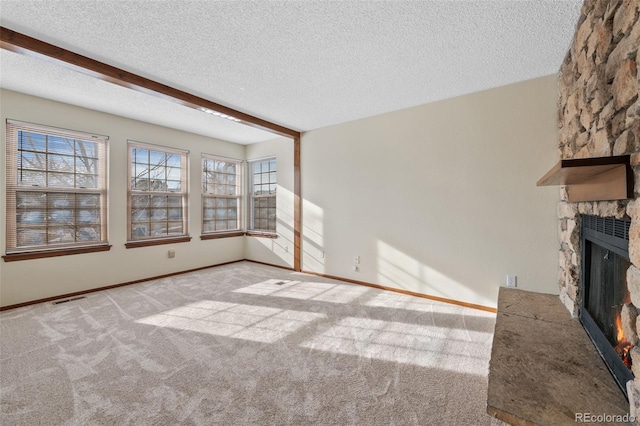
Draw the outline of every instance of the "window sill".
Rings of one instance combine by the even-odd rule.
[[[247,231],[246,234],[248,236],[262,238],[277,239],[278,235],[275,233],[266,233],[251,231]]]
[[[16,253],[10,253],[3,256],[2,257],[5,262],[28,260],[62,256],[106,251],[110,251],[111,245],[102,245],[82,247],[67,248],[50,250]]]
[[[125,247],[128,249],[132,248],[147,247],[151,246],[168,244],[188,242],[192,239],[188,235],[183,237],[169,238],[132,241],[125,243]]]
[[[219,233],[203,234],[200,237],[201,240],[209,240],[214,239],[229,238],[233,237],[244,236],[246,232],[240,231],[235,231],[233,232],[223,232]]]

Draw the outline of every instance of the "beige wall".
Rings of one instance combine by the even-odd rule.
[[[293,229],[294,224],[293,217],[293,185],[294,181],[293,168],[293,140],[286,138],[279,138],[246,146],[246,159],[251,160],[275,156],[277,160],[277,220],[276,229],[278,239],[254,237],[246,237],[245,246],[245,258],[251,260],[292,268],[294,260]]]
[[[520,289],[557,294],[558,252],[556,208],[558,197],[558,187],[537,188],[535,183],[557,160],[557,74],[538,79],[308,132],[302,137],[303,269],[482,305],[495,307],[498,287],[505,284],[506,274],[516,274]],[[355,255],[360,256],[359,272],[352,269]]]
[[[5,306],[42,298],[105,286],[244,258],[244,237],[202,241],[198,238],[201,230],[200,167],[201,152],[244,159],[244,146],[153,125],[9,91],[2,90],[0,102],[2,122],[0,156],[2,167],[0,174],[0,220],[2,232],[0,239],[0,252],[5,253],[5,172],[6,118],[99,134],[108,135],[110,163],[109,180],[109,240],[112,245],[111,251],[104,252],[7,263],[3,262],[0,267],[0,305]],[[127,226],[126,221],[127,183],[127,139],[186,149],[190,150],[190,198],[189,221],[192,242],[131,249],[125,249]],[[176,250],[176,257],[170,260],[166,254],[169,249]]]

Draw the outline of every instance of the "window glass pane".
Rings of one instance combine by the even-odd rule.
[[[166,183],[166,187],[169,191],[173,191],[176,192],[181,190],[181,182],[179,181],[167,181]]]
[[[40,172],[22,171],[19,175],[19,185],[26,186],[38,186],[42,187],[46,186],[46,172]]]
[[[79,188],[85,188],[96,189],[98,186],[98,177],[94,175],[77,175],[77,181],[76,179],[77,185],[75,185]]]
[[[215,209],[211,208],[206,208],[204,209],[203,210],[203,214],[204,218],[209,219],[211,219],[215,217]]]
[[[152,165],[160,165],[165,166],[166,164],[166,156],[164,152],[154,151],[150,150],[149,153],[149,163]]]
[[[168,209],[168,218],[171,220],[181,220],[182,218],[182,209],[180,208],[172,208]]]
[[[151,205],[155,207],[165,207],[167,204],[167,197],[162,195],[158,195],[160,196],[151,196]]]
[[[97,174],[97,159],[93,158],[79,157],[75,157],[75,169],[76,173]]]
[[[205,208],[209,208],[214,207],[216,203],[216,198],[206,197],[203,199],[203,207]]]
[[[45,217],[45,212],[40,210],[25,210],[21,211],[19,210],[16,215],[16,220],[18,225],[41,225],[45,223],[44,219]]]
[[[76,239],[79,241],[100,241],[100,227],[96,226],[89,227],[85,226],[80,228],[79,228],[76,234]]]
[[[216,231],[215,230],[215,222],[205,222],[203,225],[203,232],[207,233]]]
[[[47,241],[46,236],[46,230],[42,229],[18,229],[16,237],[17,237],[17,246],[19,247],[38,246],[46,244]]]
[[[75,178],[73,174],[63,173],[48,173],[48,187],[58,187],[71,188],[75,186]]]
[[[49,227],[47,234],[48,239],[47,240],[48,243],[66,243],[75,241],[75,231],[73,227],[65,226],[60,226],[58,227]]]
[[[77,215],[77,220],[78,224],[84,225],[93,224],[98,224],[100,220],[100,210],[79,209]]]
[[[37,153],[24,151],[20,151],[18,155],[18,169],[41,170],[46,170],[46,154],[42,153]]]
[[[131,238],[134,239],[144,238],[150,236],[148,226],[147,224],[133,224]]]
[[[49,223],[58,224],[68,224],[73,225],[74,221],[74,210],[68,209],[57,209],[55,210],[51,210],[49,216]]]
[[[168,196],[167,199],[167,206],[174,207],[182,207],[182,197],[180,196]]]
[[[133,148],[133,151],[132,158],[135,163],[149,164],[149,151],[145,149],[135,148]]]
[[[168,232],[167,227],[167,223],[165,222],[152,222],[150,225],[151,232],[151,236],[160,236],[167,235]]]
[[[162,220],[166,220],[167,218],[167,210],[165,209],[152,209],[151,212],[151,220],[153,221]]]
[[[100,207],[100,199],[99,195],[95,195],[91,194],[92,195],[77,195],[76,197],[77,205],[81,207]]]
[[[66,154],[73,155],[75,152],[75,142],[73,139],[69,139],[56,136],[48,136],[47,152],[51,153]]]
[[[46,203],[46,195],[41,193],[17,192],[16,194],[17,208],[28,208],[30,209],[35,208],[40,208],[45,207]]]
[[[147,207],[150,203],[150,197],[146,195],[133,195],[131,201],[132,207]]]
[[[181,166],[181,156],[177,154],[173,154],[167,153],[166,156],[166,166],[169,167],[175,167],[180,168]]]
[[[132,221],[136,222],[141,221],[146,221],[150,218],[149,217],[148,209],[133,209],[131,213]]]
[[[18,131],[18,141],[19,139],[18,149],[23,150],[37,151],[42,152],[46,152],[46,143],[47,139],[45,135],[31,132]]]

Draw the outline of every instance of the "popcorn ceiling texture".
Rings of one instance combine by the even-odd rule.
[[[4,26],[183,90],[295,129],[305,131],[488,89],[556,73],[570,42],[573,28],[579,12],[580,0],[548,1],[394,1],[296,2],[266,1],[216,2],[192,1],[171,2],[161,1],[73,1],[55,2],[3,0],[0,23]],[[88,103],[94,92],[73,86],[73,78],[46,81],[38,86],[51,92],[52,99],[67,103],[66,97],[85,97]],[[100,95],[105,103],[135,105],[160,121],[174,112],[119,93]],[[33,72],[25,75],[21,88],[27,88],[48,74]],[[3,83],[7,89],[21,91],[10,82]],[[210,117],[204,116],[200,120],[215,126]]]
[[[640,304],[640,205],[637,198],[640,192],[640,108],[638,71],[640,64],[638,49],[640,42],[640,3],[636,0],[585,0],[577,27],[573,43],[561,67],[559,79],[559,154],[562,159],[587,158],[631,154],[636,187],[634,200],[568,203],[566,190],[562,188],[561,197],[563,201],[558,205],[559,231],[561,243],[559,281],[561,300],[573,316],[577,316],[581,298],[580,272],[581,268],[581,214],[631,219],[629,252],[632,265],[627,272],[627,285],[633,303],[625,307],[622,320],[628,336],[638,344],[637,308]],[[635,346],[632,350],[633,370],[636,379],[627,384],[632,414],[640,415],[640,350]]]

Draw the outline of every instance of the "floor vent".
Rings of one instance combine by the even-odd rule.
[[[73,298],[65,299],[52,302],[54,305],[65,303],[72,301],[74,301],[87,298],[84,296],[79,296]]]

